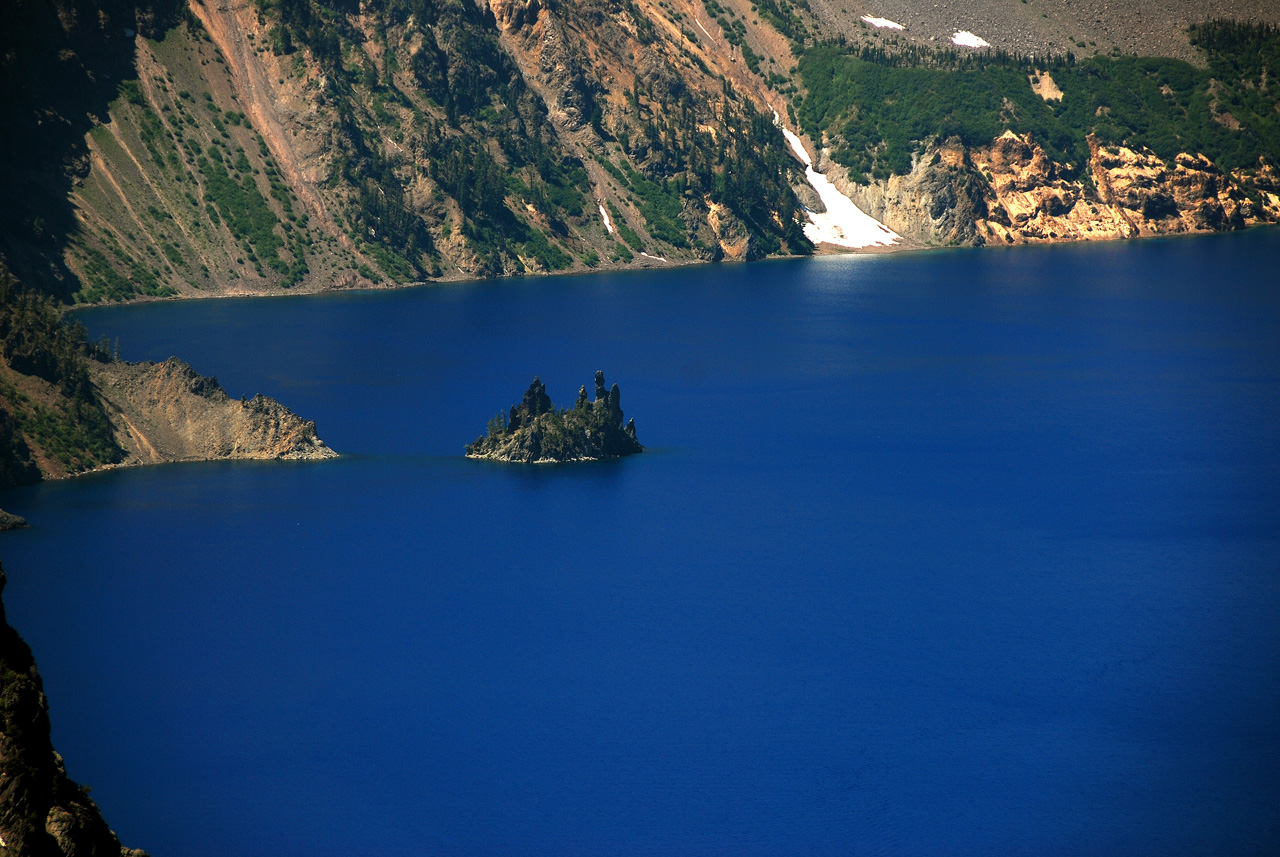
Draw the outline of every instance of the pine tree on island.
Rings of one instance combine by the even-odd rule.
[[[595,400],[588,402],[586,385],[580,387],[574,407],[567,409],[555,409],[540,378],[535,377],[520,403],[512,406],[506,414],[500,412],[489,421],[486,434],[464,448],[468,457],[512,462],[535,463],[596,460],[618,457],[642,452],[644,448],[637,439],[633,420],[624,423],[617,383],[606,391],[603,371],[595,374]]]

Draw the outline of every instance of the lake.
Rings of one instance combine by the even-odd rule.
[[[825,258],[288,298],[161,303],[81,312],[91,337],[117,337],[126,360],[184,358],[236,396],[265,392],[305,416],[343,457],[335,461],[191,464],[119,471],[6,492],[2,505],[33,524],[2,539],[9,619],[35,649],[51,704],[55,744],[124,842],[157,855],[1132,855],[1273,854],[1280,845],[1280,230],[1106,245]],[[646,453],[606,463],[518,467],[463,459],[462,450],[539,375],[556,404],[568,405],[599,368],[618,385]]]

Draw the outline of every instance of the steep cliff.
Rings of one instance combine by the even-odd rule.
[[[955,138],[940,142],[931,142],[915,160],[908,173],[858,183],[850,178],[848,168],[832,160],[825,149],[819,165],[839,189],[863,210],[914,244],[921,246],[979,245],[985,242],[980,223],[988,217],[988,204],[991,198],[990,190],[982,175],[974,170],[966,148]]]
[[[810,249],[798,226],[803,217],[790,188],[800,174],[767,112],[771,102],[758,72],[791,61],[785,42],[768,25],[730,8],[688,0],[661,2],[486,0],[501,34],[501,44],[512,54],[530,87],[545,99],[551,121],[564,145],[585,163],[597,203],[614,214],[615,224],[605,228],[634,250],[649,249],[669,259],[751,259],[780,252],[803,253]]]
[[[942,52],[895,44],[875,46],[830,42],[805,50],[798,67],[806,89],[797,111],[802,127],[821,147],[820,165],[848,196],[891,228],[918,244],[996,244],[1121,238],[1234,229],[1280,219],[1275,175],[1280,158],[1280,95],[1270,70],[1280,63],[1280,28],[1218,21],[1192,28],[1189,38],[1202,52],[1203,67],[1172,59],[1114,56],[1035,58],[996,52]]]
[[[1090,156],[1086,176],[1075,180],[1061,178],[1062,170],[1029,135],[1020,136],[1008,131],[989,146],[971,152],[974,168],[988,176],[995,199],[988,218],[978,225],[994,240],[1010,243],[1070,240],[1096,240],[1234,229],[1280,219],[1280,198],[1269,192],[1255,193],[1252,199],[1239,184],[1201,154],[1180,153],[1168,162],[1150,151],[1099,143],[1095,136],[1089,138]]]
[[[1238,229],[1280,220],[1280,197],[1266,184],[1270,169],[1248,175],[1248,190],[1204,156],[1181,152],[1168,162],[1146,149],[1137,151],[1123,146],[1105,146],[1090,136],[1090,158],[1082,171],[1051,159],[1031,135],[1007,131],[988,145],[968,148],[957,138],[927,144],[908,173],[858,183],[850,179],[847,168],[825,157],[823,163],[829,177],[860,207],[917,245],[930,246],[1043,243],[1085,240],[1104,240]]]
[[[1009,243],[1230,228],[1274,217],[1268,192],[1280,153],[1274,72],[1280,51],[1276,29],[1220,22],[1179,32],[1177,53],[1196,62],[1133,56],[1064,38],[1065,18],[1016,13],[1021,26],[1044,32],[1008,33],[1010,51],[967,50],[926,38],[955,11],[944,5],[883,32],[827,0],[263,0],[10,0],[0,13],[0,189],[11,204],[0,211],[0,251],[25,281],[63,301],[95,302],[216,294],[266,294],[463,278],[807,253],[804,174],[772,120],[804,133],[819,165],[862,206],[915,245]],[[1003,170],[1038,169],[999,139],[1008,130],[1051,160],[1039,184],[1007,188]],[[1083,22],[1102,35],[1128,12],[1097,7]],[[1229,8],[1272,21],[1270,6],[1234,0]],[[1164,164],[1105,163],[1126,151]],[[982,15],[999,17],[998,0],[983,0]],[[1047,43],[1054,55],[1015,52]],[[1170,178],[1139,177],[1148,167]]]
[[[751,81],[723,39],[699,44],[684,13],[662,6],[606,0],[476,3],[466,0],[398,0],[378,4],[333,0],[156,0],[152,3],[15,0],[0,11],[0,85],[21,96],[0,107],[0,181],[20,203],[0,216],[0,247],[21,279],[67,299],[89,302],[198,294],[270,293],[622,265],[807,251],[789,186],[796,170]]]
[[[62,759],[53,748],[50,739],[49,705],[30,649],[5,618],[3,604],[0,600],[0,853],[17,857],[145,857],[144,852],[122,847],[86,791],[69,778]],[[0,568],[0,594],[7,579]]]

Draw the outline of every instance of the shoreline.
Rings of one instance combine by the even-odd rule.
[[[1175,240],[1186,238],[1236,235],[1267,228],[1280,229],[1280,223],[1253,224],[1241,230],[1195,232],[1144,236],[1134,239],[1111,239],[1099,241],[1050,241],[1011,245],[1002,244],[973,247],[944,247],[920,245],[906,240],[899,244],[861,249],[848,249],[832,245],[819,245],[813,254],[772,256],[749,262],[708,262],[704,260],[688,260],[641,266],[627,265],[581,271],[551,272],[503,277],[445,278],[420,282],[376,285],[358,288],[320,289],[302,291],[190,295],[197,300],[280,298],[403,290],[457,284],[475,284],[543,276],[584,276],[594,274],[643,272],[662,268],[677,269],[708,265],[793,261],[809,258],[830,259],[841,257],[873,257],[950,250],[984,251],[988,249],[1009,250],[1036,248],[1092,246],[1134,241]],[[107,464],[74,473],[43,477],[37,482],[63,482],[119,470],[161,465],[226,461],[294,461],[329,460],[302,457],[245,456],[241,457],[183,457],[154,461],[132,461]],[[84,304],[64,308],[66,313],[107,308],[187,300],[187,297],[147,297],[125,302]],[[499,461],[491,456],[464,454],[465,459]],[[553,458],[527,463],[542,464],[566,463]],[[595,461],[604,459],[574,459],[574,461]],[[334,450],[333,459],[344,455]]]
[[[813,253],[770,256],[753,260],[712,261],[697,259],[658,261],[655,257],[654,264],[602,265],[597,268],[536,272],[494,277],[449,276],[429,280],[400,283],[388,282],[351,287],[341,287],[188,294],[167,297],[140,296],[124,301],[73,304],[62,307],[64,314],[111,307],[196,300],[283,298],[351,293],[390,291],[439,286],[507,281],[544,277],[574,277],[600,274],[668,270],[717,265],[742,265],[766,262],[842,256],[883,256],[952,250],[1003,251],[1032,247],[1087,246],[1139,241],[1168,240],[1244,233],[1259,229],[1280,228],[1280,223],[1255,223],[1241,229],[1196,231],[1091,240],[1050,240],[1010,244],[988,244],[973,246],[946,246],[921,244],[904,238],[892,245],[877,245],[861,248],[848,248],[826,243],[816,245]]]

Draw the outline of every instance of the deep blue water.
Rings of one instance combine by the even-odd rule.
[[[328,463],[193,464],[117,472],[5,493],[2,504],[34,524],[1,540],[10,620],[35,648],[51,700],[55,743],[126,843],[165,855],[1231,855],[1280,853],[1280,231],[1083,247],[821,259],[298,298],[169,303],[83,312],[91,336],[118,336],[126,359],[183,357],[238,396],[266,392],[308,417],[344,458]],[[615,382],[649,452],[626,461],[533,468],[466,461],[460,450],[538,374],[562,404],[599,369]]]

